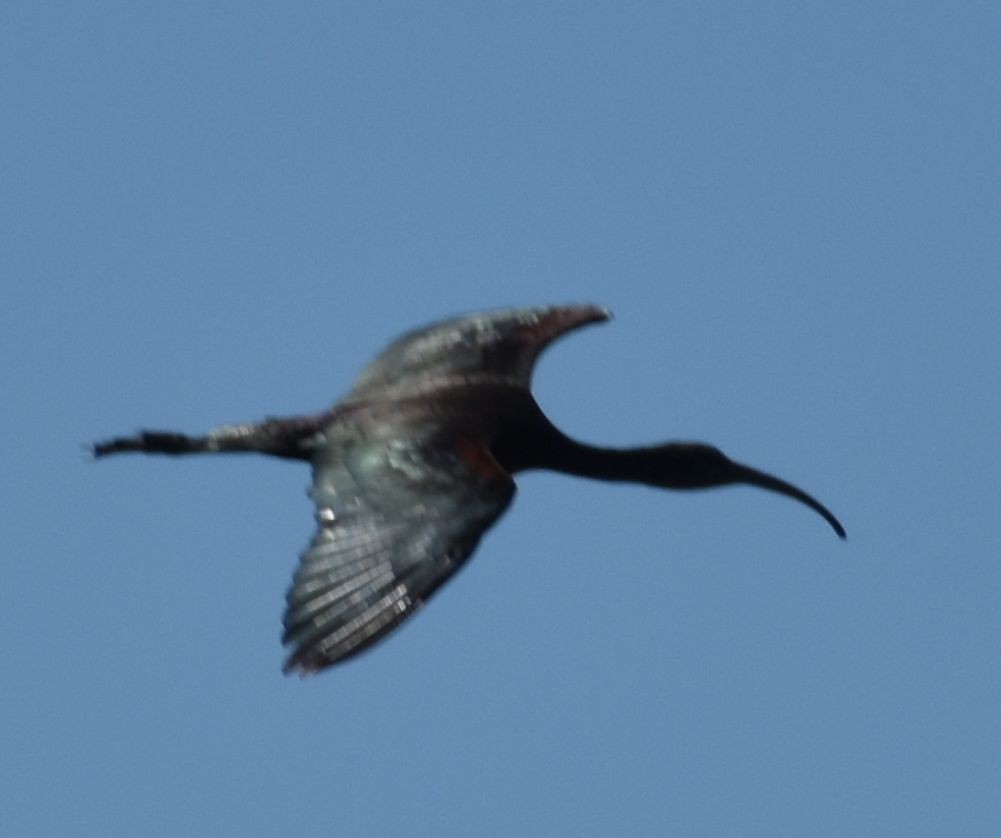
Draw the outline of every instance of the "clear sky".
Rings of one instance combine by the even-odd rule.
[[[1001,8],[994,2],[866,3],[6,3],[0,13],[0,217],[4,582],[0,589],[0,819],[10,836],[315,836],[402,835],[994,836],[1001,834],[1001,442]],[[850,538],[841,543],[818,516],[788,500],[743,487],[686,495],[537,474],[522,477],[516,502],[464,570],[411,623],[368,655],[307,681],[281,676],[280,620],[288,578],[313,529],[307,467],[259,458],[87,460],[83,443],[146,426],[198,432],[223,422],[318,410],[336,400],[375,352],[400,331],[458,311],[575,300],[610,306],[617,319],[569,338],[545,355],[534,382],[539,403],[568,434],[608,445],[698,438],[805,487],[842,518]]]

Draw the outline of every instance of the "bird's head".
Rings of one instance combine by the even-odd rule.
[[[682,489],[692,489],[716,487],[739,481],[734,472],[734,463],[716,447],[699,442],[673,442],[642,449],[636,460],[643,471],[643,482],[663,488]]]
[[[748,484],[790,497],[808,506],[821,515],[841,538],[846,538],[845,529],[829,510],[813,497],[797,487],[770,474],[733,461],[714,446],[693,442],[665,444],[642,450],[637,458],[636,467],[641,473],[641,481],[658,487],[677,489],[698,489],[737,484]]]

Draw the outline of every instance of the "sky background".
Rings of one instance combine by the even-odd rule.
[[[1001,49],[1001,10],[995,2],[695,3],[35,3],[0,9],[0,277],[3,578],[0,594],[0,820],[9,836],[316,836],[401,835],[995,836],[1001,833],[1001,442]],[[281,676],[280,620],[288,578],[313,529],[305,466],[257,458],[87,460],[84,443],[145,426],[199,432],[219,423],[318,410],[334,402],[373,355],[400,331],[459,311],[573,301],[608,305],[617,319],[568,338],[547,352],[534,379],[539,403],[568,434],[607,445],[696,438],[801,485],[831,507],[849,531],[843,544],[809,509],[749,487],[686,495],[537,474],[521,477],[517,501],[467,566],[418,617],[368,655],[306,681]]]

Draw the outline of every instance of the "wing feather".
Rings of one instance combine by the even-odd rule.
[[[607,320],[611,315],[607,310],[593,305],[570,305],[498,310],[478,313],[442,321],[404,335],[392,343],[364,370],[347,397],[346,402],[392,397],[398,391],[408,391],[448,379],[500,381],[527,388],[537,357],[551,342],[567,332],[587,324]]]
[[[514,494],[514,484],[510,477],[488,476],[471,468],[455,445],[439,436],[354,441],[328,448],[314,465],[314,498],[318,507],[319,530],[301,559],[287,597],[283,642],[293,648],[284,669],[308,674],[343,660],[369,647],[411,615],[469,559],[483,533],[504,513]]]

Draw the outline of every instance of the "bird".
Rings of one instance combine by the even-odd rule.
[[[532,373],[540,353],[556,339],[583,326],[611,319],[610,311],[599,306],[578,304],[493,310],[447,319],[402,335],[372,361],[341,400],[322,413],[219,426],[202,436],[149,430],[96,443],[91,448],[95,459],[126,452],[171,455],[254,452],[311,464],[311,498],[315,506],[316,532],[300,559],[286,597],[282,641],[289,651],[282,670],[305,676],[352,658],[398,628],[468,561],[485,532],[506,512],[516,492],[514,474],[541,469],[606,481],[636,483],[659,488],[690,490],[744,483],[785,495],[815,510],[843,540],[846,529],[824,505],[793,484],[728,458],[717,447],[699,442],[675,441],[633,448],[600,447],[572,439],[547,419],[530,391]]]

